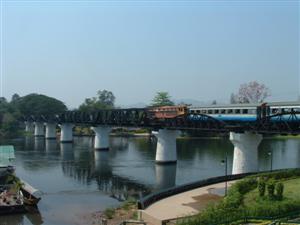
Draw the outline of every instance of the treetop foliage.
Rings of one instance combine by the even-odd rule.
[[[18,97],[12,98],[12,103],[15,108],[23,115],[39,115],[56,114],[61,113],[67,110],[67,108],[65,104],[59,100],[56,99],[45,95],[37,94],[30,94],[23,97]]]
[[[79,107],[79,111],[90,112],[105,109],[112,109],[116,106],[114,106],[115,98],[114,94],[110,91],[104,90],[99,90],[96,97],[88,98],[85,99],[84,103],[82,103]]]
[[[163,106],[171,106],[175,104],[173,103],[175,102],[171,101],[171,96],[167,93],[169,92],[165,92],[162,91],[158,92],[157,92],[152,101],[151,107],[152,106],[156,107]]]
[[[18,121],[22,116],[48,114],[55,114],[63,112],[67,110],[67,108],[64,103],[54,98],[49,97],[45,95],[35,94],[31,94],[21,97],[17,94],[14,94],[10,102],[8,102],[4,97],[0,98],[0,137],[9,137],[15,135],[19,130],[19,123]]]
[[[237,94],[231,94],[230,101],[231,104],[240,103],[262,103],[266,98],[270,96],[270,91],[268,87],[267,87],[263,84],[261,84],[256,81],[252,81],[252,82],[241,84]]]

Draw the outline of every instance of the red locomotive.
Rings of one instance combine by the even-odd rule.
[[[187,113],[188,109],[186,105],[179,105],[177,106],[165,106],[155,107],[149,108],[148,112],[149,112],[151,118],[160,119],[167,119],[174,118],[178,116],[184,115]]]

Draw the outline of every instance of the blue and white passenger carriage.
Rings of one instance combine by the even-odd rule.
[[[209,105],[205,106],[189,107],[189,112],[192,116],[191,115],[191,119],[196,119],[195,115],[199,114],[206,115],[212,117],[221,121],[246,122],[254,122],[262,118],[269,117],[272,121],[283,120],[289,120],[292,114],[296,119],[300,120],[300,102],[271,102],[273,103],[251,104],[239,104],[217,105]]]

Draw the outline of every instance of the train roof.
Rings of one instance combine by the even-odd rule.
[[[263,104],[264,103],[249,103],[251,104],[246,103],[244,104],[231,104],[213,105],[208,105],[192,106],[188,107],[191,109],[208,108],[213,108],[211,109],[218,108],[255,108]],[[266,102],[267,105],[272,106],[290,106],[288,107],[295,106],[299,106],[300,108],[300,101],[292,101],[288,102]]]

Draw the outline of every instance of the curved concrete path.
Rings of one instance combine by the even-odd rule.
[[[199,188],[189,191],[185,192],[163,199],[151,205],[145,210],[140,210],[140,216],[142,220],[146,222],[150,225],[159,225],[163,224],[168,221],[183,217],[195,215],[202,211],[208,204],[220,201],[224,195],[225,191],[225,182],[207,186]],[[235,181],[231,181],[227,183],[229,188]]]

